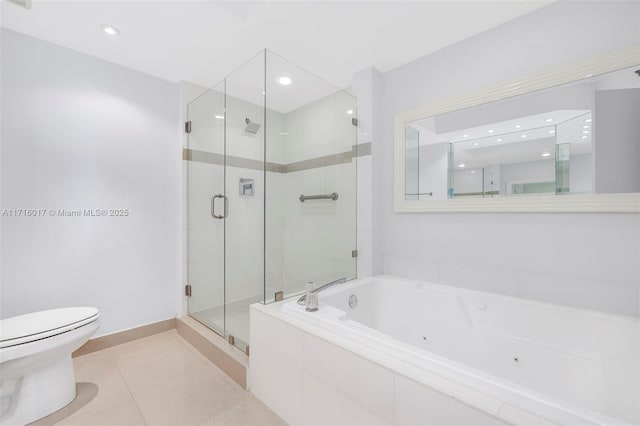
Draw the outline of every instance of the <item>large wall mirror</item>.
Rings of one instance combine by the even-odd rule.
[[[485,90],[461,99],[401,113],[396,116],[396,211],[596,211],[629,212],[640,211],[640,55],[637,46],[584,63]]]

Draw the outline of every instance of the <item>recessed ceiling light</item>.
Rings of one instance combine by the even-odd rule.
[[[548,152],[543,152],[542,155],[542,157],[549,157],[551,154]]]
[[[216,115],[214,116],[216,119],[220,119],[220,120],[224,119],[224,116],[222,115]]]
[[[466,138],[470,135],[466,134],[465,134],[461,137]]]
[[[553,118],[549,118],[544,121],[546,122],[551,122],[555,120]]]
[[[591,132],[588,130],[583,130],[582,134],[583,133],[584,134],[588,134]]]
[[[590,127],[590,125],[584,125],[583,128],[585,129],[589,129]]]
[[[494,129],[490,129],[489,128],[488,133],[493,133],[494,131]]]
[[[504,140],[500,138],[495,141],[497,142],[501,142]]]
[[[476,173],[476,170],[471,170],[470,173]]]
[[[266,91],[262,91],[262,95],[266,95]]]
[[[526,134],[522,134],[521,137],[521,138],[525,138],[528,136]]]
[[[593,121],[591,120],[593,119],[589,118],[584,121],[585,123],[589,123]]]
[[[582,136],[582,139],[586,139],[589,137],[585,135],[586,136]]]
[[[351,109],[347,111],[348,116],[349,115],[352,115],[353,114],[353,110]]]
[[[458,165],[459,168],[464,168],[465,166],[465,164],[463,163],[459,164]]]
[[[588,74],[584,76],[584,78],[588,78],[593,76],[593,74]]]
[[[550,135],[551,134],[555,133],[555,130],[551,129],[552,130],[549,130]]]
[[[517,129],[522,127],[522,125],[518,124],[516,125],[515,126],[516,130]]]
[[[102,30],[108,35],[114,37],[119,35],[120,34],[120,30],[115,27],[106,24],[102,24],[101,27]]]
[[[475,142],[471,145],[476,146],[480,145],[479,144],[478,142]]]
[[[281,85],[286,85],[284,86],[291,84],[292,81],[291,78],[285,76],[278,78],[278,83]]]

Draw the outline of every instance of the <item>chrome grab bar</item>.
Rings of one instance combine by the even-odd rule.
[[[334,192],[330,194],[314,195],[309,196],[301,195],[300,194],[299,200],[300,202],[304,202],[307,200],[329,199],[336,200],[338,199],[338,193]]]
[[[347,281],[347,280],[346,276],[342,278],[338,279],[325,284],[313,290],[312,293],[318,293],[328,288],[338,284],[343,283]],[[300,305],[304,305],[305,299],[306,301],[306,294],[304,294],[296,301]]]
[[[225,195],[219,194],[217,194],[211,197],[211,216],[216,219],[223,219],[227,217],[228,215],[228,199]],[[215,200],[218,198],[222,198],[224,201],[224,214],[222,215],[217,215],[215,212]]]

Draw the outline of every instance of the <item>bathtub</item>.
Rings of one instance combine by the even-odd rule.
[[[308,333],[371,362],[402,379],[409,378],[419,384],[489,415],[497,423],[518,424],[631,425],[640,423],[640,356],[639,349],[640,323],[638,319],[411,280],[382,276],[342,284],[320,293],[320,310],[311,314],[293,300],[254,308],[304,333]],[[320,380],[333,374],[328,368],[340,369],[339,361],[333,367],[324,365]],[[302,413],[296,422],[306,424],[313,423]],[[387,417],[387,424],[400,422],[392,414]],[[259,352],[268,348],[256,337]],[[256,332],[260,333],[262,324],[255,324]]]

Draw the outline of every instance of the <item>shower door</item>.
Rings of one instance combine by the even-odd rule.
[[[187,188],[188,283],[191,290],[188,305],[188,314],[228,339],[231,344],[246,352],[249,339],[249,307],[252,303],[264,301],[264,240],[265,166],[264,51],[229,75],[223,81],[188,104],[188,144],[185,156],[188,171]]]
[[[224,122],[225,110],[224,81],[187,104],[187,147],[184,154],[186,173],[186,199],[187,279],[191,296],[188,301],[188,311],[191,316],[223,336],[225,335],[225,253],[224,249],[225,233],[225,218],[228,208],[225,186],[225,126]]]

